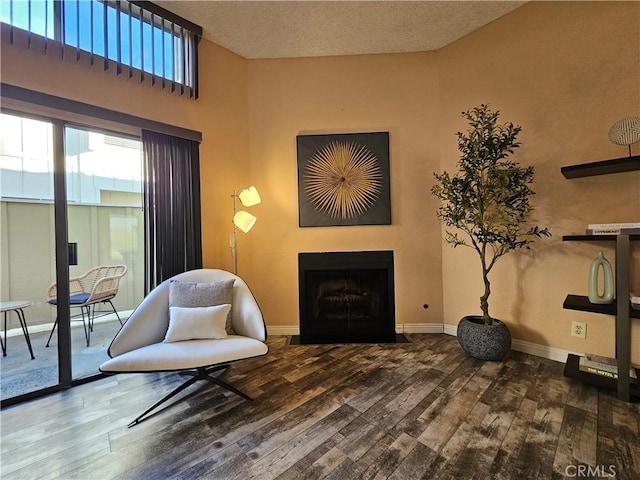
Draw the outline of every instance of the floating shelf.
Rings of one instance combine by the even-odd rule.
[[[612,379],[585,372],[579,370],[579,355],[569,354],[564,369],[564,375],[568,377],[578,379],[593,385],[611,390],[617,390],[617,380]],[[640,386],[636,383],[631,383],[629,386],[629,390],[630,396],[640,398]],[[636,369],[637,376],[640,378],[640,373],[639,369]]]
[[[621,158],[594,162],[561,167],[561,171],[565,178],[569,179],[625,172],[640,170],[640,155]]]
[[[568,295],[563,303],[563,308],[565,309],[589,312],[593,313],[604,314],[615,316],[617,313],[617,307],[615,302],[610,304],[594,304],[590,302],[587,296],[573,295]],[[640,318],[640,310],[633,309],[630,304],[629,316],[633,318]]]
[[[640,318],[640,311],[633,309],[630,300],[629,282],[630,274],[630,240],[637,240],[640,236],[636,235],[622,234],[618,235],[576,235],[562,237],[567,241],[614,241],[616,250],[615,257],[615,280],[617,298],[614,304],[592,304],[587,297],[575,295],[568,295],[563,304],[563,308],[595,313],[605,314],[614,316],[615,322],[615,356],[619,367],[623,372],[630,367],[631,347],[631,317]],[[631,385],[626,375],[621,375],[617,380],[613,381],[616,385],[618,399],[629,403],[631,395]],[[565,374],[570,376],[565,368]],[[574,378],[584,378],[580,375]],[[637,384],[634,391],[638,391]]]
[[[562,237],[562,241],[592,241],[596,242],[601,241],[616,241],[618,235],[566,235]],[[640,240],[640,235],[634,234],[629,236],[630,241],[636,241]]]

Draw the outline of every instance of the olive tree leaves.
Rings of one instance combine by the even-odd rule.
[[[531,187],[534,181],[534,166],[522,167],[510,157],[521,144],[516,139],[522,128],[511,123],[498,124],[499,111],[492,112],[486,104],[461,113],[470,125],[466,132],[457,132],[458,148],[461,153],[457,173],[451,174],[446,172],[433,174],[437,182],[430,190],[442,203],[437,212],[438,217],[445,227],[445,241],[454,247],[465,246],[473,248],[478,254],[481,261],[485,292],[481,299],[481,306],[485,323],[492,323],[488,310],[488,299],[490,291],[489,273],[499,258],[511,251],[528,247],[537,238],[551,235],[548,229],[529,225],[528,220],[533,209],[531,198],[535,193]]]

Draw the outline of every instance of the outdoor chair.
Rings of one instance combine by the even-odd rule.
[[[230,384],[210,374],[229,368],[231,363],[268,354],[268,348],[265,343],[267,334],[262,315],[254,297],[245,282],[239,277],[227,271],[211,269],[201,269],[185,272],[165,281],[150,292],[117,333],[107,352],[111,358],[100,366],[101,371],[108,374],[128,373],[175,372],[190,376],[188,380],[170,392],[130,423],[129,427],[134,426],[157,407],[199,380],[204,380],[228,390],[248,400],[250,397]]]
[[[110,265],[108,266],[98,266],[91,269],[79,277],[71,278],[69,282],[70,294],[69,301],[71,307],[80,307],[87,348],[90,344],[90,335],[93,330],[95,311],[95,305],[99,303],[109,303],[118,320],[122,326],[120,317],[111,300],[117,295],[119,287],[119,281],[127,273],[127,265]],[[57,306],[57,286],[54,282],[48,289],[47,302],[53,306]],[[48,347],[58,322],[57,315],[46,346]]]

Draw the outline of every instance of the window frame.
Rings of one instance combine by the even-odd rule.
[[[138,77],[141,83],[147,82],[154,86],[159,83],[162,90],[173,92],[179,90],[180,94],[195,99],[199,97],[198,74],[198,48],[203,28],[149,1],[127,0],[90,0],[89,48],[81,44],[80,27],[80,0],[39,0],[44,6],[44,35],[32,31],[32,0],[27,0],[27,30],[15,25],[14,3],[25,0],[8,0],[9,24],[3,19],[2,26],[9,29],[9,42],[13,44],[26,33],[27,48],[34,48],[34,43],[43,42],[45,54],[58,49],[62,60],[67,55],[75,55],[77,61],[88,55],[90,65],[94,65],[94,56],[102,59],[105,72],[114,66],[118,76],[123,73],[123,66],[128,70],[127,78]],[[65,7],[75,5],[75,23],[70,23],[75,29],[75,39],[68,40]],[[95,13],[97,4],[103,5],[102,23],[95,28]],[[94,40],[97,31],[103,33],[103,39],[99,45]],[[170,64],[166,65],[168,52],[165,46],[168,42],[171,46]],[[108,45],[111,34],[116,37],[116,46]],[[156,56],[160,55],[160,65],[156,69]],[[115,26],[112,17],[110,8],[115,10]],[[154,41],[159,31],[161,43]],[[48,17],[52,7],[52,19]],[[123,55],[129,58],[123,63]],[[172,74],[167,76],[167,67]],[[16,31],[25,32],[18,36]],[[129,27],[122,29],[123,23]],[[96,53],[101,47],[102,53]],[[151,68],[147,66],[150,60]]]

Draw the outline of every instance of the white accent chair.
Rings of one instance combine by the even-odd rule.
[[[268,354],[266,327],[260,310],[255,299],[245,282],[239,277],[227,271],[211,269],[203,269],[185,272],[163,282],[148,295],[131,315],[114,338],[107,352],[111,358],[100,366],[101,371],[108,374],[158,372],[180,372],[192,377],[179,386],[131,422],[128,427],[136,425],[151,411],[197,381],[204,380],[229,390],[246,399],[251,400],[246,394],[211,374],[216,371],[228,368],[232,362],[262,356]],[[199,283],[212,283],[234,278],[231,312],[231,321],[235,333],[223,339],[196,339],[169,343],[163,342],[169,325],[169,293],[171,280]]]

